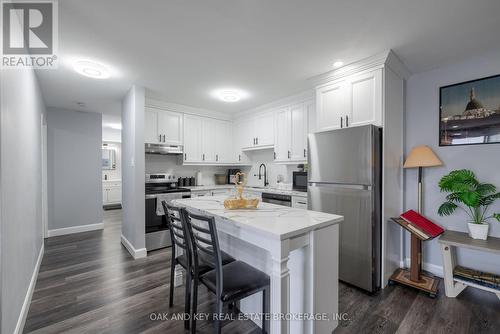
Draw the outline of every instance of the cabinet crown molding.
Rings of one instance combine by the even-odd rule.
[[[349,64],[342,67],[314,77],[310,79],[311,85],[315,86],[319,86],[323,84],[343,78],[347,76],[359,73],[366,70],[372,70],[372,69],[388,67],[399,77],[405,81],[411,74],[404,64],[393,51],[389,49],[373,56]]]

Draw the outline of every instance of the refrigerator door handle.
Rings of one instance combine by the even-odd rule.
[[[309,184],[308,185],[312,187],[318,187],[339,188],[352,189],[363,190],[371,190],[373,186],[369,185],[351,184],[332,183],[322,182],[317,182],[311,181],[307,183]]]

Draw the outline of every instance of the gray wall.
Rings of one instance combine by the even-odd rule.
[[[20,316],[21,312],[43,243],[42,225],[41,190],[42,171],[41,164],[41,122],[45,109],[38,82],[33,70],[0,70],[1,84],[0,155],[0,215],[1,229],[0,233],[1,273],[1,333],[13,333]]]
[[[465,168],[473,170],[481,181],[493,183],[500,189],[500,144],[447,147],[438,147],[439,87],[446,85],[493,75],[500,74],[500,49],[456,64],[412,76],[407,82],[406,120],[406,155],[414,145],[426,144],[431,147],[444,163],[442,167],[427,168],[424,172],[424,214],[448,229],[462,231],[467,231],[466,223],[467,219],[465,214],[458,213],[448,217],[441,217],[437,215],[437,209],[444,199],[444,195],[440,193],[437,184],[440,178],[451,170]],[[458,260],[462,263],[480,269],[500,273],[500,268],[498,264],[498,256],[484,256],[483,252],[459,252]],[[417,204],[417,170],[406,170],[405,175],[406,188],[405,195],[405,209],[415,209]],[[426,263],[429,270],[439,270],[442,265],[442,260],[437,241],[424,242],[424,269]],[[491,222],[490,227],[490,235],[500,236],[500,222]],[[491,208],[500,213],[500,200]],[[405,256],[409,257],[408,248]],[[410,244],[407,239],[406,245]]]
[[[47,114],[48,205],[49,220],[48,225],[49,230],[101,223],[103,218],[102,201],[101,166],[101,152],[102,114],[86,112],[56,109],[48,109]]]
[[[122,219],[122,236],[127,239],[135,250],[141,250],[145,256],[145,181],[144,183],[145,171],[144,134],[144,113],[145,93],[142,87],[133,86],[124,98],[122,108]]]

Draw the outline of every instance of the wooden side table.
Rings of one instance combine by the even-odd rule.
[[[460,294],[468,286],[495,293],[500,300],[500,288],[498,289],[485,286],[474,282],[474,280],[467,280],[454,276],[454,271],[456,264],[456,259],[455,248],[459,247],[477,250],[492,253],[500,256],[500,238],[490,237],[486,240],[479,240],[470,238],[467,233],[447,230],[443,235],[441,235],[438,241],[441,247],[443,262],[445,292],[446,296],[454,298]]]

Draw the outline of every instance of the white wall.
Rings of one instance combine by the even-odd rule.
[[[30,70],[1,70],[0,75],[1,96],[0,141],[0,215],[1,229],[0,233],[1,273],[1,333],[22,332],[25,317],[28,311],[31,294],[38,269],[37,264],[43,252],[41,193],[42,168],[41,163],[41,122],[45,109],[38,82],[34,71]]]
[[[266,166],[268,179],[270,187],[277,187],[277,180],[279,175],[283,181],[281,182],[286,184],[291,187],[292,180],[292,171],[297,170],[297,164],[286,165],[274,163],[273,150],[267,150],[251,151],[247,152],[247,156],[251,159],[252,165],[251,167],[243,167],[242,171],[246,173],[248,178],[247,185],[250,186],[264,186],[263,176],[261,180],[258,179],[259,167],[263,162]]]
[[[122,102],[122,216],[122,242],[135,258],[146,256],[145,243],[145,163],[144,140],[144,120],[145,92],[143,87],[133,86],[124,98]]]
[[[101,149],[102,114],[96,113],[49,108],[47,112],[48,193],[49,223],[48,221],[49,236],[74,232],[80,230],[70,229],[56,232],[56,230],[93,225],[87,229],[97,229],[102,228],[102,216]]]
[[[441,167],[428,168],[424,170],[424,214],[449,230],[466,231],[467,217],[463,214],[458,212],[449,217],[440,217],[437,213],[437,209],[444,199],[444,194],[440,193],[437,183],[440,178],[452,170],[466,168],[475,172],[480,181],[492,183],[500,189],[500,144],[445,147],[438,147],[439,132],[439,87],[442,86],[493,75],[500,73],[500,49],[456,64],[412,76],[407,82],[406,121],[406,155],[413,146],[424,144],[430,146],[445,164]],[[498,256],[488,255],[479,252],[465,251],[458,254],[458,262],[473,267],[477,269],[500,273]],[[415,209],[417,204],[417,170],[407,170],[405,174],[405,205],[406,209]],[[437,241],[424,242],[424,269],[426,268],[439,271],[442,264],[442,260]],[[494,236],[500,236],[500,222],[491,222],[490,227],[490,234]],[[491,209],[500,212],[500,200]],[[406,246],[410,245],[407,238]],[[408,249],[405,256],[409,257]]]

